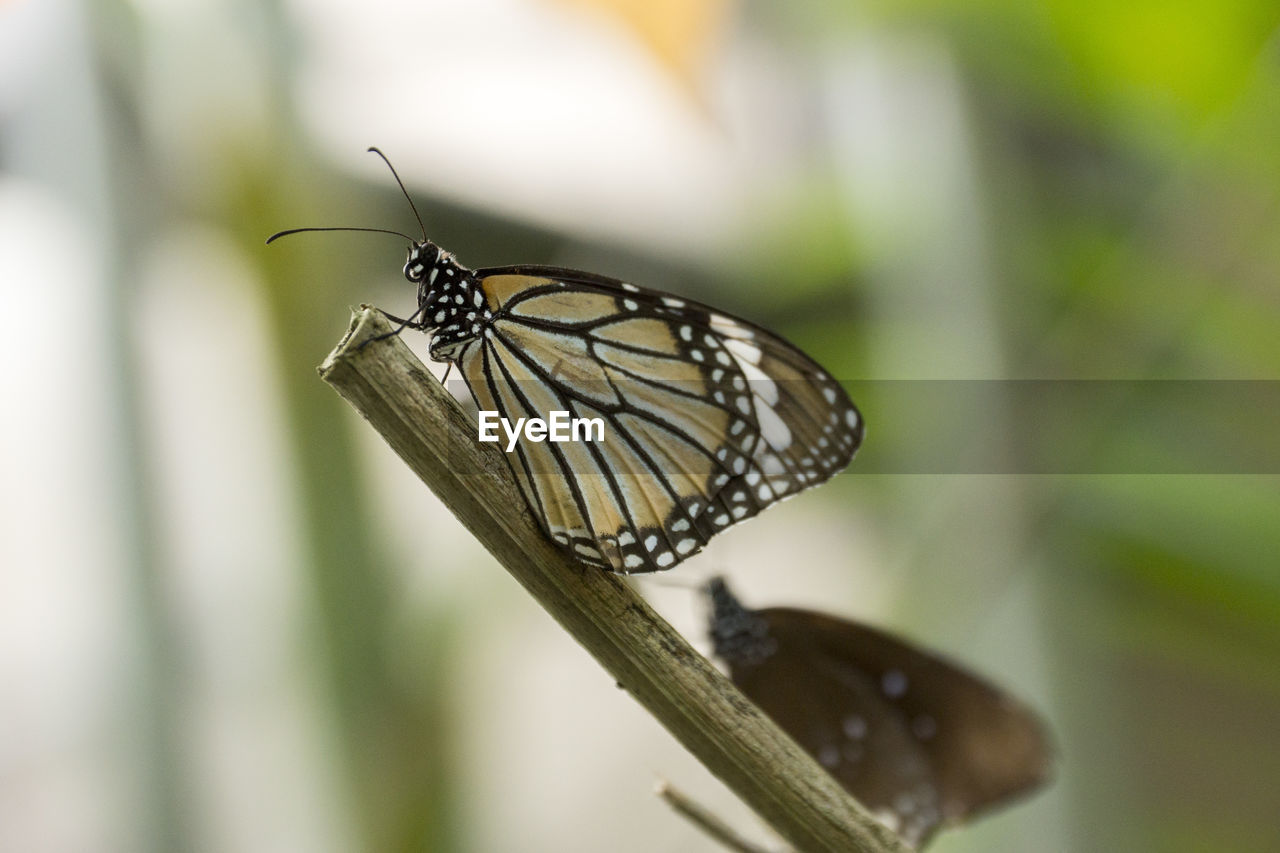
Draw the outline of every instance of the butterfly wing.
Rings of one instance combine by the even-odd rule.
[[[847,789],[915,846],[921,846],[940,825],[959,822],[1043,783],[1048,775],[1050,748],[1037,716],[1017,701],[956,665],[880,630],[808,611],[774,608],[752,612],[765,623],[776,650],[760,664],[730,663],[734,682],[835,775]]]
[[[873,675],[828,652],[821,640],[790,619],[785,611],[767,610],[753,613],[767,624],[774,652],[758,662],[729,662],[733,682],[799,743],[861,803],[913,847],[922,845],[943,821],[939,783],[924,746],[911,730],[910,724],[889,703]]]
[[[944,816],[949,821],[963,820],[1010,797],[1037,787],[1048,778],[1051,751],[1045,730],[1035,713],[1016,699],[953,662],[873,627],[808,613],[828,655],[870,674],[879,684],[881,693],[905,720],[929,756],[941,791]],[[771,623],[797,617],[776,610],[767,612]]]
[[[668,568],[700,550],[717,531],[751,517],[779,499],[822,482],[847,465],[862,439],[863,421],[839,384],[797,348],[761,328],[701,304],[599,276],[559,268],[526,266],[477,270],[476,276],[493,317],[483,336],[462,348],[456,359],[478,406],[507,418],[548,418],[553,410],[604,423],[603,440],[591,442],[520,442],[510,461],[521,489],[545,531],[583,561],[616,571],[641,572]]]

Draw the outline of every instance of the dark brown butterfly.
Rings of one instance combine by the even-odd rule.
[[[957,823],[1038,787],[1048,778],[1051,751],[1046,733],[1035,714],[1016,700],[953,663],[875,628],[813,612],[786,608],[747,610],[717,577],[706,587],[713,606],[710,629],[716,655],[728,664],[732,680],[875,815],[913,847],[920,847],[942,826]]]

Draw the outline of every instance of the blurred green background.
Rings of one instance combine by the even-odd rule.
[[[414,291],[399,275],[404,247],[385,235],[304,235],[264,248],[266,234],[297,225],[364,225],[414,231],[410,210],[368,145],[382,146],[408,182],[433,238],[471,267],[526,262],[580,267],[691,295],[777,328],[846,381],[993,379],[1280,380],[1280,8],[1268,2],[1007,3],[948,0],[902,3],[561,0],[290,2],[8,0],[0,3],[0,287],[7,309],[0,471],[0,849],[18,851],[708,851],[716,848],[652,797],[653,779],[666,778],[757,838],[765,831],[535,606],[314,373],[361,301],[408,314]],[[725,535],[677,573],[688,581],[725,571],[750,605],[794,604],[873,620],[960,658],[1044,711],[1060,754],[1054,785],[1025,803],[937,840],[936,851],[1279,851],[1280,751],[1280,476],[862,474],[851,472]],[[1085,411],[1063,434],[1141,450],[1149,425]],[[875,393],[856,397],[871,424],[866,448],[909,457],[919,424],[880,421]],[[701,605],[689,590],[646,583],[643,592],[704,648]],[[989,383],[991,443],[1015,425],[998,383]]]

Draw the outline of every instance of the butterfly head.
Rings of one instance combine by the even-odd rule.
[[[440,248],[427,241],[413,243],[409,250],[408,257],[403,269],[404,276],[411,282],[420,283],[427,279],[431,270],[435,268],[440,252]]]
[[[418,303],[429,311],[446,291],[456,291],[468,284],[472,278],[470,271],[456,262],[453,255],[430,242],[425,240],[411,244],[403,271],[406,279],[418,286]],[[450,293],[450,298],[456,298],[456,293]]]
[[[716,576],[707,583],[706,591],[711,603],[710,634],[716,655],[734,667],[756,665],[762,663],[777,651],[777,642],[769,634],[768,623],[762,616],[744,607],[728,588],[723,579]]]

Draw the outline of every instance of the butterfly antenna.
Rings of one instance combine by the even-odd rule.
[[[411,243],[417,242],[412,237],[401,232],[386,229],[363,227],[304,227],[280,231],[267,238],[266,245],[281,237],[297,233],[319,231],[350,231],[380,233],[385,233],[395,235],[407,240]]]
[[[404,184],[396,171],[384,153],[376,147],[370,147],[367,151],[377,154],[389,168],[408,202],[422,231],[424,243],[427,241],[427,237],[425,227],[417,209]]]

